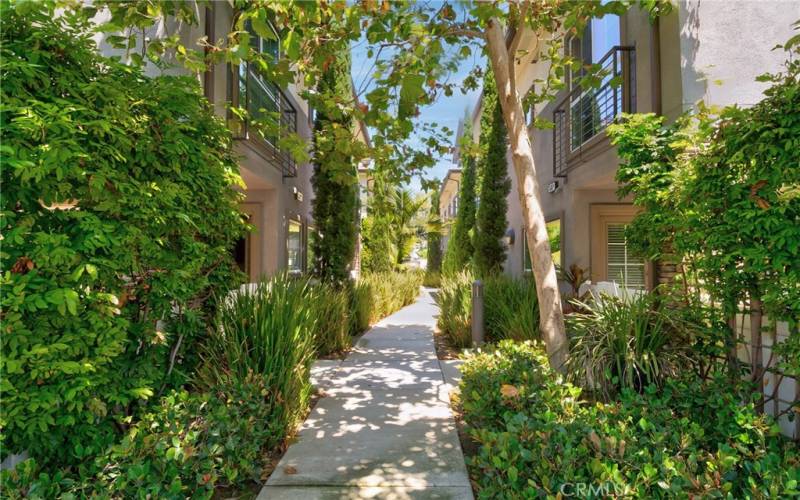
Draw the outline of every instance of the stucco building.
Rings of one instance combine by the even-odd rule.
[[[787,54],[772,48],[792,37],[792,23],[800,18],[800,3],[791,1],[732,0],[728,2],[691,0],[678,2],[671,13],[651,22],[646,12],[633,8],[623,15],[592,20],[582,38],[565,40],[565,49],[588,64],[599,64],[610,72],[598,89],[584,90],[575,84],[579,74],[567,74],[567,87],[552,101],[537,105],[530,117],[538,116],[554,122],[553,130],[530,129],[537,175],[551,241],[557,241],[555,260],[565,268],[574,264],[589,271],[592,281],[615,281],[636,288],[650,288],[673,271],[629,254],[623,230],[638,211],[627,198],[618,198],[615,174],[620,161],[604,130],[622,112],[657,113],[673,120],[702,101],[708,105],[751,105],[760,100],[766,85],[755,80],[762,73],[779,71]],[[530,269],[515,175],[509,158],[509,176],[512,182],[507,215],[510,233],[514,234],[507,251],[506,272],[518,276]],[[547,76],[548,64],[538,60],[535,36],[527,34],[519,47],[530,51],[517,66],[517,83],[520,93],[527,93],[537,80]],[[480,102],[471,123],[476,141],[480,132]],[[612,79],[622,81],[618,87],[611,84]]]
[[[226,120],[234,136],[245,198],[239,209],[255,229],[232,248],[236,262],[253,282],[261,276],[283,271],[298,274],[308,271],[311,259],[309,241],[314,229],[312,210],[313,191],[311,181],[313,166],[309,163],[298,164],[290,153],[279,145],[277,138],[266,139],[254,130],[247,121],[235,117],[229,110],[228,104],[246,109],[250,117],[258,119],[266,113],[277,113],[280,118],[280,135],[295,133],[310,146],[313,133],[314,111],[301,96],[303,89],[299,82],[280,88],[263,78],[255,68],[244,62],[238,66],[221,62],[199,76],[203,91],[219,116]],[[198,22],[195,26],[181,25],[170,19],[160,22],[145,35],[152,40],[175,34],[179,35],[187,47],[197,47],[196,41],[204,37],[215,42],[227,36],[233,24],[234,9],[226,2],[195,3],[191,4]],[[263,39],[249,29],[251,47],[279,61],[283,56],[280,49],[280,34],[276,32],[274,40]],[[124,52],[111,47],[102,36],[97,35],[98,48],[106,55],[126,56]],[[144,70],[152,76],[165,72],[174,74],[185,72],[179,65],[164,71],[149,63]],[[354,132],[360,140],[369,143],[367,129],[359,123]],[[101,23],[108,21],[101,10],[95,21]]]
[[[459,205],[459,194],[461,178],[462,173],[461,169],[455,168],[449,170],[442,181],[439,196],[439,214],[442,225],[441,243],[443,253],[446,248],[451,230],[458,212]]]

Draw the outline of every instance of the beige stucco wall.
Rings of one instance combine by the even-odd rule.
[[[255,243],[251,247],[251,280],[263,274],[270,275],[285,268],[287,260],[286,240],[289,219],[299,220],[306,227],[313,225],[311,207],[313,192],[311,184],[312,167],[310,163],[298,164],[296,177],[283,178],[281,170],[269,160],[248,140],[237,140],[234,148],[240,159],[240,170],[246,186],[245,193],[247,206],[258,206],[261,225],[251,237]],[[213,70],[213,100],[217,114],[226,117],[226,103],[228,99],[228,85],[229,71],[226,64],[219,64]],[[299,97],[297,85],[290,85],[284,91],[297,112],[297,133],[309,142],[312,135],[307,103]],[[215,36],[219,38],[227,33],[231,24],[230,10],[223,3],[216,3],[215,8]],[[302,194],[302,202],[295,198],[295,189]]]
[[[263,273],[271,274],[286,267],[286,237],[289,218],[299,220],[306,226],[312,224],[311,207],[313,192],[310,179],[313,170],[310,164],[299,164],[297,177],[283,178],[280,170],[247,140],[236,140],[234,146],[240,160],[240,172],[246,185],[245,191],[246,199],[241,208],[245,211],[257,211],[260,215],[254,222],[260,226],[251,237],[254,243],[251,247],[251,278],[256,278]],[[151,38],[163,37],[177,32],[188,48],[195,48],[197,40],[205,35],[207,9],[199,4],[193,4],[198,21],[196,26],[179,25],[172,20],[158,23],[146,35]],[[226,64],[218,64],[213,68],[212,85],[210,99],[218,116],[226,119],[227,113],[229,71]],[[310,141],[311,135],[307,103],[300,99],[297,85],[290,85],[284,91],[297,111],[297,129],[300,136]],[[226,3],[216,2],[214,6],[214,40],[222,39],[230,30],[232,23],[232,11]],[[100,53],[109,56],[125,56],[125,52],[109,46],[101,34],[95,37]],[[186,74],[179,66],[164,71],[149,63],[145,68],[145,73],[150,76],[165,74]],[[107,12],[100,12],[94,21],[101,23],[109,19]],[[295,196],[295,189],[302,194],[303,201],[298,201]],[[201,74],[198,78],[201,83],[206,79]]]
[[[754,79],[761,73],[778,71],[786,57],[784,52],[771,50],[776,45],[785,42],[792,34],[791,23],[800,18],[800,2],[781,0],[734,0],[726,1],[680,1],[671,14],[651,23],[646,13],[634,8],[621,18],[621,44],[635,47],[635,99],[637,112],[661,112],[672,119],[702,100],[705,104],[724,105],[735,103],[748,105],[758,101],[765,86]],[[531,130],[536,168],[546,220],[562,219],[562,262],[566,267],[574,263],[586,268],[591,266],[590,209],[592,204],[630,202],[616,196],[617,185],[614,179],[619,160],[613,148],[595,152],[563,178],[553,176],[553,132],[549,130]],[[509,248],[506,271],[514,275],[522,274],[522,215],[517,192],[517,181],[509,161],[509,174],[512,180],[512,191],[508,198],[508,222],[516,232],[515,244]],[[518,75],[521,90],[527,90],[533,80],[543,76],[548,69],[545,63],[521,65]],[[537,115],[551,119],[555,102],[537,105]],[[557,181],[559,186],[554,193],[547,193],[547,187]]]
[[[681,103],[683,110],[689,109],[701,100],[706,103],[723,106],[736,103],[747,106],[759,101],[767,84],[754,81],[759,74],[778,71],[786,57],[786,52],[773,50],[776,45],[785,43],[793,34],[791,25],[800,18],[800,2],[793,0],[686,0],[679,2],[677,10],[671,15],[677,18],[677,25],[680,51],[680,75],[678,79],[674,58],[665,62],[664,69],[664,87],[678,82],[682,93]],[[664,107],[665,115],[670,116],[679,110]]]

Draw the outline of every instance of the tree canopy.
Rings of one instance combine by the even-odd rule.
[[[439,132],[450,132],[416,119],[420,107],[434,102],[439,95],[477,87],[482,70],[478,67],[458,85],[447,78],[461,60],[478,51],[488,57],[494,74],[500,105],[508,132],[523,214],[540,307],[540,328],[554,367],[563,366],[566,342],[561,301],[547,235],[523,104],[551,99],[563,87],[567,68],[581,66],[583,62],[562,52],[564,34],[579,35],[591,19],[610,13],[621,14],[636,2],[655,16],[670,8],[669,0],[633,0],[469,2],[461,5],[382,0],[315,2],[276,0],[233,0],[235,15],[230,31],[214,41],[204,36],[188,40],[167,29],[162,37],[146,38],[166,18],[177,20],[176,26],[200,25],[199,11],[189,1],[155,0],[99,0],[89,5],[66,0],[49,0],[48,7],[59,6],[91,18],[101,9],[109,14],[109,21],[97,28],[111,44],[127,50],[133,65],[148,60],[162,67],[174,61],[199,74],[208,64],[249,62],[269,80],[281,85],[296,81],[305,89],[302,94],[316,110],[340,107],[371,128],[373,145],[369,152],[379,169],[396,180],[406,180],[434,163],[436,155],[449,151]],[[314,92],[322,75],[343,47],[363,40],[369,45],[368,56],[375,59],[370,84],[360,86],[351,102],[334,102]],[[548,75],[528,92],[517,88],[516,62],[533,49],[539,61],[550,65]],[[262,38],[275,39],[271,25],[278,30],[283,58],[278,60],[251,48],[249,26]],[[599,86],[598,68],[590,67],[581,84]],[[424,134],[423,148],[413,148],[407,140],[413,134]],[[42,9],[41,4],[14,2],[15,10]],[[519,47],[526,32],[534,35],[535,47]],[[264,127],[277,126],[276,118],[265,120]],[[301,154],[299,144],[294,140],[295,152]],[[341,144],[344,149],[354,148],[351,144]],[[345,142],[356,142],[354,135]],[[361,106],[355,97],[363,97]]]

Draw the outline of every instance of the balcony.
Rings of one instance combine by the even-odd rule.
[[[598,75],[601,81],[599,87],[586,89],[577,84],[556,106],[553,115],[554,126],[553,141],[553,169],[554,177],[566,178],[568,172],[585,160],[587,152],[607,140],[602,131],[622,113],[635,112],[635,51],[633,47],[614,46],[597,64],[601,69]]]
[[[268,160],[281,171],[284,178],[297,176],[297,167],[296,162],[289,151],[280,147],[278,139],[297,132],[297,111],[291,101],[279,87],[265,80],[246,64],[242,64],[239,68],[238,75],[238,88],[233,90],[232,102],[233,106],[239,106],[247,110],[248,118],[256,120],[265,119],[271,115],[277,117],[277,134],[272,137],[251,130],[251,125],[248,119],[238,122],[235,128],[238,132],[237,139],[249,139]]]

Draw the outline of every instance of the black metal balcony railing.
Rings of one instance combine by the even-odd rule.
[[[568,172],[576,163],[572,160],[580,157],[584,148],[594,144],[593,139],[621,114],[635,111],[635,51],[633,47],[614,46],[599,62],[601,83],[598,87],[585,89],[578,84],[555,106],[553,117],[554,126],[553,137],[553,171],[555,177],[566,177]]]
[[[271,137],[257,134],[257,141],[274,165],[281,170],[283,177],[295,177],[297,173],[297,165],[291,153],[279,145],[279,139],[297,131],[297,113],[293,104],[280,88],[257,75],[248,65],[242,65],[239,72],[239,100],[238,104],[247,110],[249,118],[256,120],[267,118],[269,114],[277,113],[278,119],[278,134]],[[251,133],[249,120],[245,120],[243,124],[244,138],[251,138]]]

